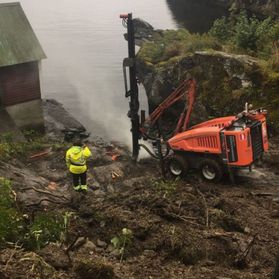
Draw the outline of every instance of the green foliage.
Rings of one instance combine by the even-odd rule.
[[[26,156],[28,152],[35,151],[41,149],[43,145],[43,141],[42,138],[32,138],[34,139],[29,138],[29,141],[18,142],[14,141],[14,137],[13,133],[7,133],[0,135],[0,155],[2,159],[7,160],[16,157],[24,157]]]
[[[35,249],[39,249],[44,246],[51,242],[55,242],[60,240],[61,234],[65,229],[64,220],[62,215],[51,212],[44,212],[46,213],[41,213],[36,216],[34,220],[30,226],[28,226],[28,231],[25,236],[25,247],[32,250]]]
[[[226,18],[224,17],[215,20],[212,27],[208,33],[209,35],[218,39],[219,41],[224,42],[228,41],[228,40],[231,36],[231,31],[229,27],[228,29],[228,23]]]
[[[167,30],[162,32],[161,36],[157,38],[154,42],[148,42],[143,45],[138,54],[138,58],[148,63],[156,64],[163,61],[167,61],[172,58],[196,51],[211,49],[220,50],[221,48],[220,44],[218,43],[216,39],[207,35],[191,34],[186,30],[181,29],[176,31],[174,30]]]
[[[248,17],[245,11],[243,11],[235,18],[231,18],[227,19],[225,18],[217,19],[208,33],[211,36],[217,38],[220,42],[230,44],[235,50],[240,49],[245,51],[249,54],[253,54],[258,56],[264,58],[270,57],[273,53],[273,42],[279,39],[279,21],[274,21],[270,18],[261,21],[254,16]]]
[[[70,223],[71,220],[74,215],[74,212],[71,212],[67,211],[62,215],[63,219],[63,228],[60,233],[60,241],[63,242],[67,240],[68,235],[69,231],[68,231]]]
[[[16,208],[14,196],[11,187],[11,182],[4,178],[0,177],[0,249],[6,246],[7,242],[17,243],[25,248],[33,250],[35,249],[39,249],[50,242],[55,242],[63,239],[68,229],[69,221],[73,214],[72,212],[66,212],[63,214],[52,212],[44,212],[35,216],[34,220],[29,223],[25,215]]]
[[[15,242],[19,241],[21,236],[23,232],[23,218],[21,214],[14,208],[14,200],[13,195],[11,189],[11,182],[6,179],[1,177],[0,180],[0,247],[3,248],[6,242]]]
[[[168,196],[172,194],[176,191],[178,180],[179,182],[179,178],[178,177],[175,181],[173,180],[159,180],[153,181],[153,186],[156,190],[164,193],[164,195],[168,195]]]
[[[14,201],[12,196],[11,187],[11,182],[10,180],[3,178],[5,177],[0,177],[0,207],[10,207],[14,205]]]
[[[120,234],[116,236],[111,239],[111,242],[116,249],[118,249],[120,254],[121,254],[121,259],[120,261],[122,262],[124,254],[128,246],[129,247],[132,243],[133,237],[133,233],[130,229],[124,228],[123,228]]]
[[[190,40],[185,43],[183,52],[186,53],[194,53],[195,51],[199,51],[211,49],[216,50],[221,50],[221,45],[213,38],[205,34],[201,35],[197,34],[195,34],[191,36]]]
[[[259,20],[254,17],[250,18],[247,17],[246,13],[242,12],[239,16],[235,25],[234,36],[232,40],[236,46],[244,49],[247,48],[251,50],[256,50],[257,44],[258,39],[259,39],[258,34]]]
[[[27,141],[31,142],[32,141],[37,141],[39,137],[40,138],[41,136],[42,135],[34,130],[23,130],[22,132],[24,136],[27,140]]]
[[[187,40],[192,35],[185,29],[179,29],[177,30],[166,30],[163,35],[163,40],[167,43],[175,41],[181,41],[183,42]]]
[[[222,49],[221,43],[226,45],[236,51],[247,52],[245,53],[256,55],[262,58],[269,58],[274,52],[274,42],[279,39],[279,21],[275,21],[270,18],[261,21],[254,16],[248,17],[245,11],[243,11],[236,17],[227,18],[223,17],[216,20],[213,25],[208,34],[198,35],[200,34],[191,34],[186,30],[167,30],[155,36],[154,41],[145,43],[141,48],[138,54],[138,58],[146,63],[156,64],[167,61],[174,57],[179,57],[196,51],[209,50],[209,49],[218,50]]]

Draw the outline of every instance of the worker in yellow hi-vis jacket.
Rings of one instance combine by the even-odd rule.
[[[92,154],[89,148],[86,146],[82,144],[81,140],[77,140],[79,141],[74,142],[73,146],[69,149],[67,150],[66,155],[66,163],[69,170],[72,173],[73,179],[74,190],[79,191],[87,191],[88,187],[86,182],[87,178],[87,170],[86,161]]]

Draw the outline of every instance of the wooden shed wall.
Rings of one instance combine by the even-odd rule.
[[[30,62],[28,63],[19,64],[0,68],[0,101],[3,106],[8,106],[17,104],[41,98],[40,85],[39,71],[38,62]]]

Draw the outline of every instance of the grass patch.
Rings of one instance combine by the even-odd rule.
[[[152,182],[152,186],[157,190],[155,191],[162,192],[164,196],[169,196],[175,193],[178,185],[178,180],[157,180]]]
[[[221,50],[222,48],[216,39],[207,35],[191,34],[186,30],[182,29],[176,31],[174,30],[167,30],[161,33],[161,36],[158,36],[154,42],[148,42],[143,45],[140,50],[138,54],[138,59],[142,60],[146,63],[156,64],[161,63],[170,59],[177,56],[181,56],[195,51],[199,51],[208,49]]]
[[[0,176],[0,248],[5,248],[10,243],[16,243],[29,250],[34,250],[42,248],[50,242],[55,242],[60,241],[67,232],[69,223],[69,219],[72,215],[67,212],[63,214],[54,212],[43,212],[35,215],[33,221],[25,214],[18,209],[15,202],[15,197],[12,190],[10,181]]]
[[[12,193],[11,186],[11,182],[1,176],[0,181],[0,248],[3,248],[7,242],[20,242],[20,240],[24,234],[24,220],[22,215],[15,207],[14,195]]]
[[[45,139],[42,137],[30,138],[26,141],[19,142],[15,142],[13,139],[13,133],[5,133],[7,134],[0,135],[0,155],[3,160],[6,160],[17,157],[21,157],[25,158],[29,152],[36,151],[42,149],[45,143]]]

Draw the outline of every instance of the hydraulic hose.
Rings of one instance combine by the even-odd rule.
[[[153,153],[147,146],[143,144],[139,144],[139,146],[143,148],[150,156],[158,160],[160,159],[160,157]],[[167,151],[165,155],[163,155],[163,158],[167,157],[169,154],[170,150],[171,149],[167,148]]]
[[[143,144],[139,144],[139,146],[146,150],[149,155],[156,159],[159,159],[159,157],[154,154],[147,146]]]

